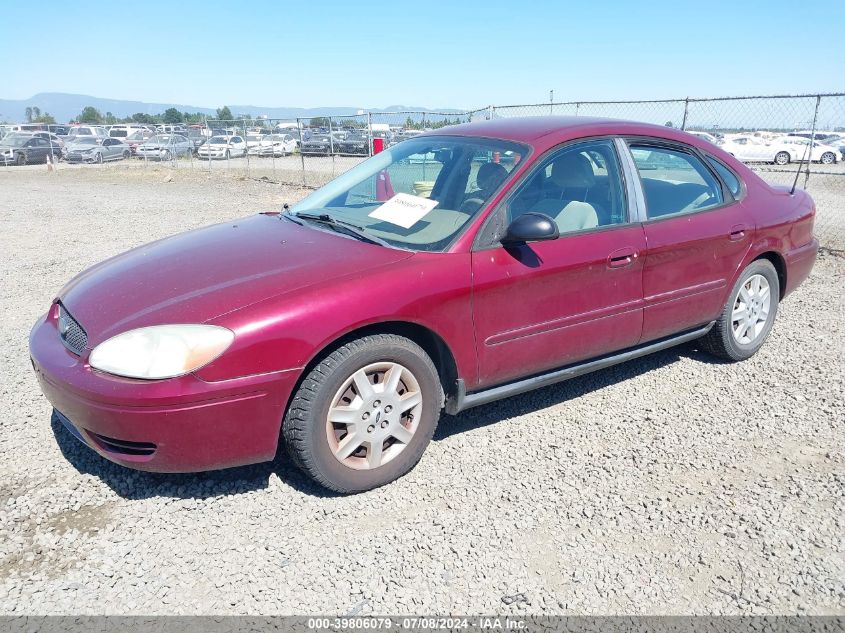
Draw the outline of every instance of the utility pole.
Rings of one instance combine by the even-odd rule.
[[[554,90],[552,89],[549,94],[550,110],[550,115],[553,114],[553,100]]]

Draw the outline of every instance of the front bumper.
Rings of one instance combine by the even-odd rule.
[[[32,365],[44,394],[76,437],[106,459],[134,469],[159,472],[192,472],[218,469],[271,460],[275,457],[284,409],[300,372],[293,370],[216,382],[206,382],[191,374],[174,379],[147,381],[116,377],[92,369],[88,364],[89,349],[77,356],[62,343],[57,326],[57,308],[56,304],[34,325],[29,340]]]

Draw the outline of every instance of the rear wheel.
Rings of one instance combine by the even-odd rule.
[[[702,348],[719,357],[734,361],[744,360],[756,353],[765,341],[772,327],[776,315],[780,294],[779,278],[773,265],[766,259],[754,261],[745,269],[733,288],[729,299],[720,316],[709,333],[700,340]]]
[[[827,165],[832,164],[836,161],[836,157],[834,153],[830,152],[826,152],[821,156],[820,161],[821,163]]]
[[[21,152],[22,153],[19,153],[15,161],[17,165],[21,166],[26,165],[27,161],[27,159],[25,153]]]
[[[129,150],[124,150],[123,155],[123,159],[127,160],[128,159],[131,157],[131,151]]]
[[[283,435],[288,452],[299,467],[318,483],[334,491],[345,493],[361,492],[384,485],[407,473],[416,465],[434,433],[443,399],[437,372],[430,358],[416,343],[396,335],[373,335],[349,342],[331,353],[308,374],[295,395],[284,420]]]
[[[779,165],[787,165],[790,161],[790,156],[788,152],[782,151],[776,154],[774,158],[774,162]]]

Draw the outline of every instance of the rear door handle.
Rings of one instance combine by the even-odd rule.
[[[729,236],[731,241],[738,241],[744,239],[746,229],[745,225],[738,224],[731,227],[730,236]]]
[[[608,268],[621,268],[626,267],[632,264],[638,256],[638,252],[633,247],[624,247],[614,251],[607,257],[607,264]]]

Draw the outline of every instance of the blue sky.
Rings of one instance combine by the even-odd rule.
[[[265,106],[357,106],[376,108],[399,104],[434,108],[545,102],[553,89],[556,101],[739,95],[840,91],[845,90],[845,0],[825,0],[641,1],[597,0],[590,2],[511,0],[397,2],[382,0],[286,2],[147,1],[142,3],[77,1],[62,2],[5,1],[0,29],[4,52],[0,59],[0,98],[23,99],[39,92],[72,92],[102,97],[214,107],[232,103]],[[14,26],[32,23],[33,14],[49,18],[50,45],[33,42],[33,28]]]

